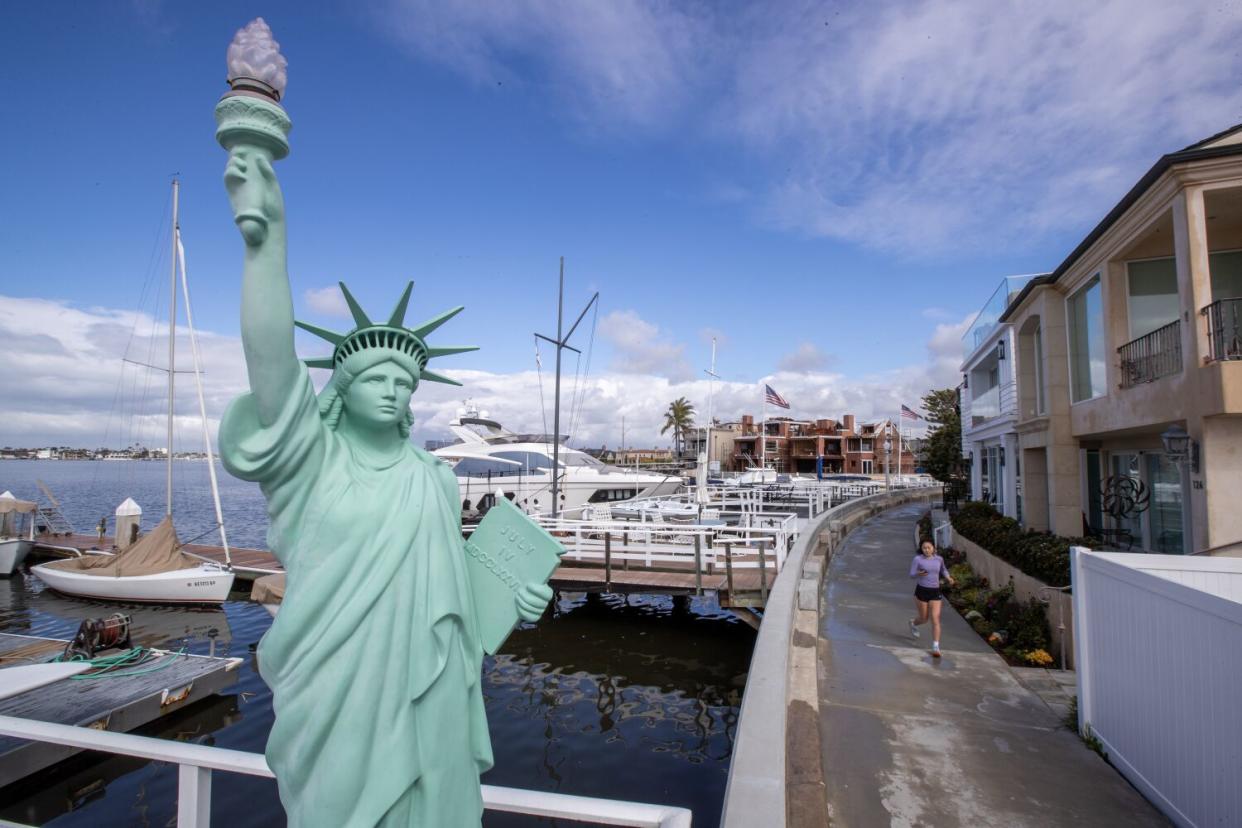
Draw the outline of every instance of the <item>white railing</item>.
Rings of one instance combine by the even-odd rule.
[[[1242,825],[1242,802],[1237,781],[1242,778],[1242,716],[1238,711],[1238,691],[1242,684],[1242,559],[1129,553],[1101,553],[1075,547],[1071,550],[1074,624],[1080,731],[1099,740],[1111,763],[1176,824],[1184,826]]]
[[[229,749],[5,716],[0,716],[0,735],[170,763],[178,765],[177,825],[181,828],[209,828],[212,772],[217,770],[269,778],[275,778],[263,755]],[[485,809],[596,824],[640,828],[690,828],[692,813],[683,808],[481,785]]]

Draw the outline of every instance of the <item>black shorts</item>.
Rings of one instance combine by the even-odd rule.
[[[925,602],[940,601],[943,599],[939,588],[933,588],[925,587],[921,585],[917,585],[914,594],[917,600]]]

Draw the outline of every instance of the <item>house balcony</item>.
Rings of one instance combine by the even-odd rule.
[[[968,407],[964,406],[964,414],[969,417],[969,423],[972,428],[984,425],[989,421],[1001,416],[1011,414],[1016,411],[1017,388],[1015,382],[1009,381],[993,387],[971,399]]]
[[[1128,388],[1155,381],[1163,377],[1180,373],[1182,369],[1182,355],[1180,321],[1174,321],[1118,348],[1120,368],[1120,388]]]
[[[1207,332],[1209,347],[1208,362],[1242,360],[1242,298],[1230,298],[1216,301],[1202,309],[1201,313],[1207,321]]]

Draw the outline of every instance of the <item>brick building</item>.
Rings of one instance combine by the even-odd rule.
[[[859,424],[851,413],[839,419],[796,420],[785,417],[770,418],[764,424],[756,424],[752,415],[744,415],[733,441],[733,453],[729,459],[732,470],[740,470],[760,465],[764,451],[760,443],[760,426],[766,431],[766,465],[781,472],[815,474],[818,457],[822,457],[824,473],[845,473],[881,475],[885,472],[885,437],[891,440],[890,470],[894,474],[915,474],[916,460],[905,440],[901,441],[900,469],[898,462],[898,429],[891,420]]]

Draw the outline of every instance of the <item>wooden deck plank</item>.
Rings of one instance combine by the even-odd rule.
[[[166,653],[157,660],[144,665],[130,675],[91,679],[65,679],[0,701],[0,715],[125,732],[214,694],[236,682],[240,659]],[[78,753],[76,748],[0,737],[0,788]],[[68,641],[0,633],[0,652],[6,656],[37,651],[41,646],[48,657],[63,649]]]

